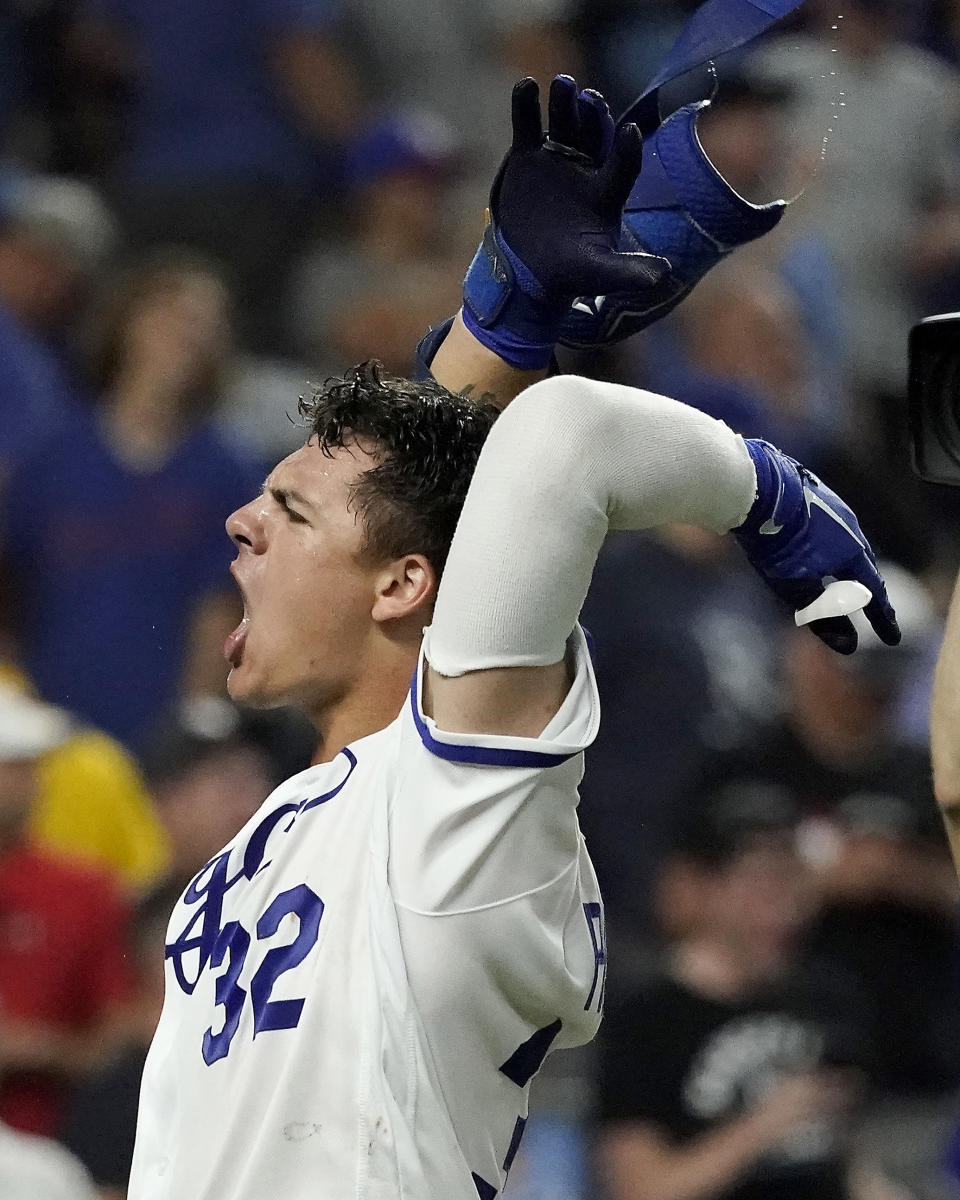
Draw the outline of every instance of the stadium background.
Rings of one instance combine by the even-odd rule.
[[[446,0],[97,0],[11,0],[0,14],[0,815],[29,802],[29,831],[0,821],[0,1115],[12,1125],[62,1138],[85,1159],[107,1197],[123,1196],[123,1161],[139,1065],[158,1002],[157,951],[170,898],[282,777],[310,761],[311,733],[292,715],[237,714],[225,699],[220,644],[236,620],[222,519],[257,488],[271,461],[299,444],[295,401],[306,385],[372,355],[405,374],[422,331],[455,310],[493,171],[508,141],[507,96],[513,79],[565,70],[623,107],[639,92],[690,10],[691,0]],[[889,572],[906,639],[895,656],[872,646],[845,663],[791,628],[726,543],[686,528],[618,537],[605,548],[584,617],[596,640],[605,723],[583,786],[582,820],[608,900],[609,1005],[619,1006],[698,925],[680,849],[760,798],[797,810],[804,915],[788,971],[850,987],[846,1012],[872,1050],[856,1064],[866,1086],[844,1117],[844,1142],[925,1200],[960,1196],[948,1149],[960,1105],[960,944],[952,873],[933,804],[926,755],[929,682],[960,548],[958,497],[911,477],[904,427],[905,334],[921,314],[960,309],[960,4],[953,0],[814,0],[758,48],[719,65],[719,100],[702,133],[715,164],[751,200],[802,193],[777,232],[716,270],[672,318],[628,343],[565,367],[670,394],[782,446],[824,475],[853,505]],[[577,1200],[602,1194],[604,1078],[594,1052],[556,1057],[536,1086],[534,1117],[507,1192],[518,1200]],[[19,732],[42,713],[23,698],[31,693],[70,717],[30,780],[15,765]],[[653,1068],[629,1038],[612,1049],[640,1079]],[[610,1200],[667,1195],[649,1181]],[[691,95],[710,91],[707,77],[686,81]],[[14,921],[18,904],[41,925]]]

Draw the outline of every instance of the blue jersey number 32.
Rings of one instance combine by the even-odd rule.
[[[304,883],[277,895],[257,922],[255,933],[258,941],[267,940],[276,934],[284,918],[290,915],[298,917],[300,931],[290,944],[269,949],[250,982],[249,994],[253,1012],[253,1037],[264,1031],[294,1028],[298,1024],[304,1004],[304,998],[272,1001],[271,994],[280,976],[301,964],[316,943],[324,907],[323,901]],[[209,1066],[227,1055],[238,1028],[248,992],[240,986],[239,980],[251,943],[251,936],[237,921],[225,925],[219,933],[210,958],[210,966],[219,967],[226,961],[226,968],[216,981],[215,996],[217,1005],[224,1008],[224,1022],[219,1032],[209,1027],[202,1038],[203,1059]]]

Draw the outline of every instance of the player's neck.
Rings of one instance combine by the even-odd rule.
[[[402,709],[416,664],[416,652],[409,650],[405,653],[398,649],[395,653],[379,656],[375,669],[364,671],[360,682],[334,703],[322,705],[307,711],[318,733],[318,745],[313,760],[314,764],[332,761],[345,746],[384,728],[395,720]]]

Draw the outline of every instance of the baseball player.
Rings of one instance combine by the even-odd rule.
[[[602,901],[577,821],[577,785],[601,715],[590,655],[577,619],[607,529],[638,529],[676,520],[735,535],[759,573],[794,608],[821,594],[825,575],[858,580],[869,589],[868,617],[879,636],[894,643],[899,634],[869,547],[851,511],[815,477],[764,441],[745,441],[721,423],[661,396],[571,376],[543,377],[574,299],[617,292],[639,310],[664,282],[670,265],[644,251],[619,249],[622,212],[641,165],[636,126],[615,127],[601,98],[560,76],[551,87],[547,133],[532,80],[514,90],[514,142],[493,188],[490,227],[465,283],[464,311],[423,352],[435,379],[418,383],[390,378],[368,363],[323,386],[303,406],[310,440],[271,471],[261,494],[227,520],[245,616],[226,644],[232,697],[253,705],[298,704],[312,717],[321,740],[316,765],[287,781],[190,883],[172,915],[166,945],[166,1000],[144,1075],[130,1200],[328,1200],[492,1200],[500,1195],[524,1131],[529,1083],[550,1050],[588,1041],[600,1021],[607,967]],[[811,626],[833,648],[850,653],[857,637],[845,616]]]

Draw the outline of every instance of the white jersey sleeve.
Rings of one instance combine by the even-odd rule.
[[[600,714],[596,683],[585,634],[578,626],[566,647],[574,680],[560,709],[539,738],[453,733],[440,730],[422,710],[423,653],[403,716],[398,777],[403,781],[394,801],[391,817],[391,882],[396,899],[405,907],[426,913],[451,913],[520,897],[562,875],[576,859],[580,835],[576,816],[577,790],[583,774],[583,752],[596,737]]]

